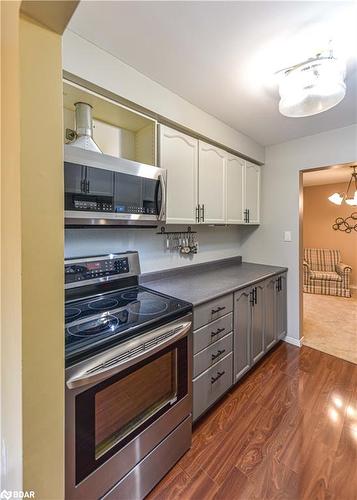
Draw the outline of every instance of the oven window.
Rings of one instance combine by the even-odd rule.
[[[185,337],[149,357],[77,394],[75,398],[75,444],[76,466],[76,485],[84,479],[122,449],[137,436],[182,400],[188,393],[188,341]]]
[[[150,363],[131,373],[124,378],[96,393],[95,398],[95,459],[99,458],[168,403],[173,404],[177,399],[177,379],[176,375],[177,367],[176,351],[164,354]]]

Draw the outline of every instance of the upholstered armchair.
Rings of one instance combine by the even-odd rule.
[[[340,251],[328,249],[320,249],[306,248],[304,250],[303,273],[303,288],[304,292],[310,293],[332,295],[344,297],[351,297],[350,284],[350,275],[353,268],[341,262],[341,258]]]

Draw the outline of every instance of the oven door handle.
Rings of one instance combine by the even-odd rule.
[[[87,385],[97,383],[112,376],[133,365],[147,358],[180,339],[188,335],[192,325],[192,321],[186,321],[180,323],[160,328],[148,334],[118,346],[110,351],[110,356],[107,352],[97,356],[95,361],[87,364],[67,380],[66,384],[69,389],[75,389]],[[162,340],[155,342],[156,337],[161,337]]]

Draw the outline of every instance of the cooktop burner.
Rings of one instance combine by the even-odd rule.
[[[105,311],[110,310],[116,307],[119,303],[118,299],[108,297],[108,298],[104,297],[91,301],[88,305],[89,308],[98,311]]]
[[[128,308],[132,312],[136,314],[145,315],[152,315],[164,313],[169,307],[168,303],[164,301],[156,300],[152,300],[148,299],[141,303],[139,311],[135,311],[136,307],[135,301],[133,304],[129,304]]]
[[[89,297],[70,301],[66,303],[65,312],[65,329],[66,363],[70,363],[74,360],[81,359],[88,357],[104,347],[121,342],[132,336],[147,332],[148,327],[152,328],[154,323],[160,324],[183,314],[191,309],[191,305],[183,301],[144,288],[140,286],[135,286],[126,289],[104,293]]]
[[[73,307],[66,307],[65,310],[65,319],[66,323],[73,320],[81,314],[81,310],[79,308]]]

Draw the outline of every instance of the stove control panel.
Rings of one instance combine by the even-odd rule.
[[[136,252],[124,255],[119,254],[106,256],[93,257],[65,260],[65,284],[66,288],[84,285],[89,282],[106,281],[140,273],[139,260]]]

